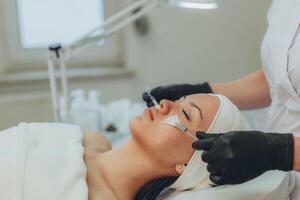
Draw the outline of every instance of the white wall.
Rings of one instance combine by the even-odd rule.
[[[261,64],[260,59],[260,43],[266,28],[266,12],[269,5],[269,1],[249,0],[227,0],[222,2],[218,10],[211,12],[194,11],[183,9],[175,9],[165,6],[152,13],[151,18],[151,32],[148,36],[132,39],[133,46],[129,54],[129,65],[133,64],[139,66],[143,69],[142,74],[144,81],[156,85],[171,82],[197,82],[205,80],[220,81],[231,80],[259,68]]]
[[[3,45],[4,47],[4,42],[3,31],[1,31],[0,32],[0,74],[4,69],[5,64],[4,59],[4,55],[3,48],[1,48]],[[1,25],[4,20],[4,17],[2,12],[0,12],[0,23]],[[0,9],[3,5],[2,6],[3,2],[4,1],[0,1]],[[0,29],[1,30],[1,27]]]
[[[188,82],[195,83],[204,81],[219,82],[235,79],[260,68],[260,43],[266,28],[266,12],[271,0],[264,1],[258,0],[227,0],[220,3],[220,7],[214,11],[202,11],[173,8],[165,5],[148,15],[150,23],[150,31],[147,35],[139,36],[132,28],[127,30],[126,39],[126,61],[128,66],[136,69],[136,75],[127,77],[99,80],[95,79],[72,82],[72,87],[97,88],[102,91],[104,102],[123,97],[128,97],[134,100],[139,100],[145,85],[155,86],[163,84]],[[37,89],[25,92],[37,94],[35,100],[24,98],[15,101],[11,100],[0,101],[0,128],[6,128],[16,124],[20,121],[44,121],[51,120],[51,108],[49,95],[38,97],[41,91]],[[22,91],[18,91],[18,96],[22,96]]]

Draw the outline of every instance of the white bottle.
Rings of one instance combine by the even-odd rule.
[[[84,90],[80,89],[79,89],[71,92],[71,99],[72,97],[71,105],[71,109],[70,113],[72,121],[72,123],[79,125],[83,131],[85,129],[86,117],[85,118],[86,108],[87,107],[86,104],[87,104],[84,92]]]
[[[99,98],[100,95],[98,91],[94,90],[90,90],[88,96],[88,102],[89,116],[92,123],[90,124],[94,127],[90,127],[96,129],[99,131],[103,129],[102,124],[101,110],[101,106]]]

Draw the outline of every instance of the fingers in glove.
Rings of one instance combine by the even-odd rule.
[[[148,108],[149,108],[154,106],[153,101],[152,103],[151,99],[147,93],[143,93],[142,97],[143,99],[146,103]]]
[[[229,176],[230,172],[227,170],[231,170],[229,168],[228,162],[227,164],[221,163],[220,162],[220,166],[223,166],[223,168],[216,171],[218,172],[211,173],[210,176],[210,180],[215,184],[219,186],[229,184],[229,178],[230,180]]]
[[[195,141],[192,145],[193,148],[197,150],[204,150],[206,151],[210,149],[214,143],[215,142],[215,138],[213,137],[211,137],[211,138],[199,140]]]
[[[225,185],[224,184],[220,184],[224,182],[222,176],[223,175],[214,174],[210,174],[210,176],[209,177],[210,181],[219,186],[221,185]]]
[[[218,158],[210,151],[203,151],[202,155],[201,156],[202,160],[207,163],[209,164],[207,165],[213,165],[218,162],[220,162]],[[222,171],[222,168],[221,169]]]
[[[145,92],[142,94],[142,98],[145,102],[150,101],[150,99],[149,95]]]
[[[147,107],[149,108],[154,107],[154,105],[152,101],[148,102],[147,103]]]
[[[215,166],[211,164],[208,164],[207,167],[207,171],[211,173],[215,172],[214,171],[214,168]]]
[[[223,166],[222,163],[215,161],[216,162],[211,161],[213,162],[209,162],[207,166],[207,171],[211,173],[212,174],[222,174],[223,170]]]
[[[199,131],[195,133],[197,134],[196,135],[199,140],[203,139],[214,138],[219,135],[217,134],[208,134],[204,132]]]
[[[150,97],[149,97],[148,93],[144,92],[142,95],[142,99],[147,102],[147,101],[151,101]]]

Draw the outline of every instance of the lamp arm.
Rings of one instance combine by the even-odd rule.
[[[81,38],[69,45],[63,48],[70,53],[75,54],[82,49],[88,46],[96,43],[105,39],[109,37],[136,20],[150,11],[154,8],[158,6],[161,0],[140,0],[133,3],[118,13],[114,15],[109,18],[100,26],[91,31]],[[133,12],[137,10],[137,12]],[[116,21],[121,20],[118,22]]]

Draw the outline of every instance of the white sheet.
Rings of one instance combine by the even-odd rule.
[[[88,191],[86,181],[86,168],[83,159],[82,135],[78,127],[64,124],[33,123],[29,124],[23,123],[16,127],[0,132],[0,199],[7,200],[87,200],[88,196]]]
[[[199,190],[185,191],[177,192],[166,198],[163,200],[290,200],[289,195],[293,187],[294,183],[292,183],[294,179],[293,174],[277,171],[271,171],[264,174],[257,178],[242,184],[236,185],[230,185],[214,188],[208,188]]]

